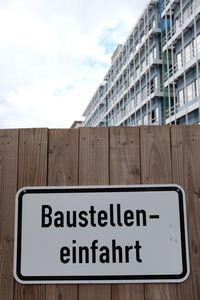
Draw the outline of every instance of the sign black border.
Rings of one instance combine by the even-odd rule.
[[[177,186],[174,185],[170,186],[145,186],[118,187],[95,187],[61,188],[57,187],[49,188],[26,188],[22,189],[18,196],[18,201],[17,214],[18,218],[17,223],[17,240],[16,238],[17,245],[16,252],[17,250],[16,259],[16,274],[18,278],[22,281],[27,283],[37,281],[37,282],[41,281],[47,283],[59,281],[69,281],[67,282],[79,281],[84,283],[84,281],[118,281],[125,282],[129,280],[133,281],[144,281],[171,280],[181,280],[186,276],[187,272],[187,261],[186,244],[185,231],[184,210],[183,195],[182,190]],[[98,193],[109,192],[146,192],[153,191],[174,191],[178,193],[179,204],[180,222],[181,239],[182,257],[182,264],[183,268],[182,273],[176,275],[174,274],[143,275],[115,275],[77,276],[25,276],[21,274],[21,254],[22,232],[22,217],[23,197],[25,194],[60,193],[89,193],[94,192]]]

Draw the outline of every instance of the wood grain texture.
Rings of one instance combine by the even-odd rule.
[[[80,285],[79,288],[78,299],[81,300],[110,300],[111,298],[111,292],[110,285],[108,284],[95,284],[91,285]]]
[[[109,163],[108,158],[109,147],[108,140],[108,128],[95,128],[80,128],[80,139],[79,162],[79,185],[100,185],[109,184],[109,171],[108,167]]]
[[[144,285],[142,284],[113,284],[112,287],[112,300],[122,300],[120,299],[127,300],[141,300],[145,299],[144,296]]]
[[[47,285],[46,288],[46,300],[77,300],[77,285],[69,285],[59,284],[57,285]]]
[[[172,183],[171,157],[170,142],[170,134],[169,127],[165,126],[145,126],[140,128],[141,148],[141,172],[142,184],[163,184]],[[177,295],[176,284],[145,284],[145,300],[177,300]]]
[[[139,132],[139,128],[129,127],[123,128],[125,127],[111,127],[110,130],[110,184],[116,185],[117,184],[122,184],[126,185],[131,184],[140,184],[140,163]]]
[[[13,251],[14,229],[14,207],[15,195],[17,188],[17,172],[18,140],[18,130],[0,130],[0,259],[0,299],[9,300],[13,299],[14,282],[13,277]]]
[[[140,184],[140,151],[139,128],[129,127],[111,127],[110,130],[110,185],[121,185]],[[144,300],[144,288],[143,284],[112,284],[112,300]]]
[[[187,281],[178,285],[178,300],[200,299],[200,232],[199,228],[200,222],[200,125],[195,126],[181,126],[171,127],[172,151],[172,161],[173,179],[174,183],[180,184],[186,192],[187,208],[187,212],[189,236],[190,262],[191,268],[191,273]]]
[[[26,185],[35,186],[39,186],[39,185],[43,186],[47,184],[47,155],[48,133],[48,129],[21,129],[19,137],[19,153],[18,176],[18,189]]]
[[[145,126],[140,128],[141,152],[141,172],[142,170],[141,176],[142,184],[163,184],[172,182],[171,165],[170,139],[169,127],[165,126]]]
[[[53,130],[49,130],[49,151],[48,174],[48,186],[67,186],[78,185],[78,149],[79,135],[79,131],[75,129],[71,130],[58,129]],[[46,300],[77,300],[77,285],[65,285],[47,285],[46,290]]]
[[[48,137],[48,133],[47,129],[21,129],[19,137],[19,149],[18,172],[18,188],[25,186],[43,186],[47,184],[47,151]],[[16,282],[15,287],[15,292],[14,299],[17,300],[45,300],[45,285],[23,285]]]
[[[105,185],[109,184],[109,158],[108,154],[109,148],[109,139],[108,128],[80,128],[80,135],[79,162],[79,185]],[[109,284],[105,284],[99,285],[96,284],[92,285],[79,285],[78,300],[111,300],[111,289]]]
[[[53,185],[58,186],[67,185],[69,186],[74,185],[78,185],[78,154],[79,132],[77,129],[50,129],[49,132],[49,147],[48,180],[48,185]]]

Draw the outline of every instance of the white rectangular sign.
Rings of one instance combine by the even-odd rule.
[[[178,185],[141,185],[139,186],[113,186],[57,187],[25,187],[18,191],[16,199],[15,241],[14,260],[14,276],[18,282],[27,284],[34,283],[82,283],[123,282],[180,282],[185,280],[189,275],[188,247],[184,191]]]

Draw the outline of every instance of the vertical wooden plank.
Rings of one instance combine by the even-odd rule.
[[[53,186],[64,186],[68,185],[70,186],[74,185],[78,185],[78,145],[79,131],[76,129],[70,130],[56,129],[54,130],[49,130],[49,152],[48,175],[48,185]],[[48,285],[46,288],[46,300],[77,300],[77,285]]]
[[[108,141],[109,137],[108,132],[108,128],[80,128],[80,137],[79,160],[79,185],[104,185],[109,184],[109,160],[108,156],[109,150],[109,146]],[[80,285],[79,287],[78,300],[110,300],[111,289],[109,284],[104,284],[100,285]]]
[[[172,149],[172,161],[173,179],[174,183],[180,184],[186,192],[187,206],[187,213],[189,236],[190,260],[190,264],[191,272],[189,278],[184,282],[178,285],[178,300],[195,299],[200,299],[200,232],[199,228],[200,212],[200,125],[195,126],[177,126],[171,127]]]
[[[77,285],[67,285],[60,284],[56,285],[47,285],[46,288],[46,300],[76,300],[77,298]]]
[[[108,138],[108,128],[80,128],[80,139],[79,162],[79,185],[96,185],[94,184],[100,185],[109,184],[109,162],[108,153],[109,149]]]
[[[146,126],[140,128],[141,144],[141,174],[142,184],[163,184],[172,183],[171,159],[170,140],[170,134],[168,126]],[[176,300],[177,298],[176,284],[145,284],[145,300]]]
[[[144,285],[142,284],[114,284],[116,285],[112,285],[112,300],[119,300],[123,299],[124,300],[141,300],[145,299],[144,296]]]
[[[114,185],[118,185],[122,184],[126,185],[135,184],[140,184],[140,152],[139,131],[139,127],[111,127],[110,130],[110,184]]]
[[[13,250],[14,228],[14,203],[15,195],[17,188],[17,167],[18,145],[18,130],[0,130],[0,259],[0,299],[9,300],[13,299],[14,286],[13,273]]]
[[[169,127],[165,126],[145,126],[140,128],[141,144],[141,166],[142,184],[163,184],[172,183],[171,164],[170,141]]]
[[[21,129],[19,137],[19,149],[18,172],[18,188],[25,186],[42,186],[47,184],[47,155],[48,133],[47,129]],[[45,285],[24,285],[16,283],[15,288],[15,300],[45,300]]]
[[[110,293],[111,295],[110,285],[106,284],[94,284],[92,285],[80,285],[79,288],[78,299],[81,300],[105,300],[103,299],[109,300],[111,299]]]
[[[115,185],[121,185],[140,184],[140,149],[139,132],[139,128],[133,127],[111,127],[110,130],[110,184]],[[112,284],[112,300],[129,300],[133,299],[138,300],[144,300],[144,288],[143,284]]]

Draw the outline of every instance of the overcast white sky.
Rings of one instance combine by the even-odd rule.
[[[70,127],[74,120],[82,119],[82,115],[86,107],[102,80],[110,64],[110,58],[117,45],[124,42],[145,7],[147,0],[28,0],[1,0],[0,5],[0,128],[42,127],[57,128]]]

